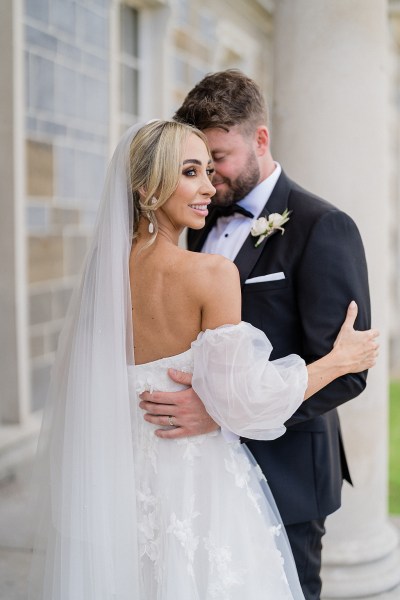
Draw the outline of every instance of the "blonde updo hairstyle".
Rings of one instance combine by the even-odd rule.
[[[153,121],[142,127],[133,139],[130,150],[130,177],[134,208],[133,240],[138,236],[139,217],[145,217],[153,224],[154,232],[147,245],[151,245],[155,241],[158,231],[158,224],[155,212],[172,196],[178,186],[182,171],[182,158],[185,142],[191,134],[197,135],[205,144],[210,155],[206,137],[202,132],[188,125],[172,121]]]

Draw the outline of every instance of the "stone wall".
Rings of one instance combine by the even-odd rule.
[[[206,73],[227,68],[240,68],[257,80],[268,97],[272,96],[272,13],[267,11],[257,2],[248,2],[244,0],[228,1],[195,0],[190,2],[186,0],[177,0],[172,2],[171,27],[171,55],[172,91],[170,101],[171,113],[180,105],[186,94]]]
[[[32,388],[31,401],[33,410],[42,407],[49,379],[49,373],[63,320],[74,283],[85,253],[101,191],[108,155],[109,123],[109,0],[101,0],[72,3],[61,0],[26,0],[24,20],[25,46],[26,218],[26,231],[28,239],[29,324]]]

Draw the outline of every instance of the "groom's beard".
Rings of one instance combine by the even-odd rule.
[[[235,180],[218,177],[214,178],[213,183],[224,183],[227,187],[223,190],[217,190],[215,195],[212,198],[212,203],[219,206],[228,206],[241,200],[258,184],[260,177],[260,169],[255,154],[251,152],[245,165],[243,170],[243,174],[238,176]]]

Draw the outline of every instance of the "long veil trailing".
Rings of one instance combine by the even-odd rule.
[[[35,545],[29,599],[34,600],[130,600],[139,597],[139,570],[133,442],[136,427],[129,403],[127,364],[133,364],[133,348],[129,275],[128,269],[134,218],[132,195],[129,182],[130,144],[142,125],[136,125],[127,131],[117,147],[109,166],[93,238],[84,266],[80,285],[73,295],[61,337],[51,380],[48,402],[45,408],[34,481],[39,489],[38,533]]]

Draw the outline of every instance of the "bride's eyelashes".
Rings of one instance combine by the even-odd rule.
[[[182,174],[188,177],[192,177],[196,175],[197,173],[197,169],[193,167],[192,167],[185,170],[184,170]]]
[[[189,177],[193,177],[199,174],[198,171],[199,170],[195,167],[191,167],[189,168],[184,170],[182,174]],[[215,168],[207,168],[206,171],[207,175],[210,179],[211,180],[215,172]]]

